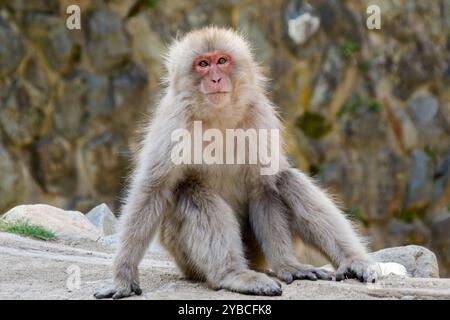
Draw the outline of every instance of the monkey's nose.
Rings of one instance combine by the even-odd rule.
[[[215,83],[219,83],[221,80],[221,78],[217,78],[219,79],[212,79],[212,82]]]

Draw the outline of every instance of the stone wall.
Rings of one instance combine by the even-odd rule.
[[[278,105],[287,127],[288,152],[296,165],[314,176],[340,198],[347,211],[371,238],[373,249],[411,243],[426,245],[438,254],[443,276],[450,272],[450,0],[403,0],[353,1],[323,0],[204,1],[114,0],[107,1],[71,0],[0,0],[0,213],[19,203],[43,202],[85,212],[99,202],[106,202],[116,210],[130,166],[130,155],[135,148],[137,137],[136,131],[157,98],[163,73],[161,54],[173,36],[210,23],[242,29],[254,44],[257,57],[264,64],[271,79],[271,96]],[[298,40],[289,28],[289,22],[307,14],[321,23],[317,29],[313,27],[304,39]],[[77,3],[82,9],[82,30],[68,30],[65,24],[66,6]],[[365,27],[366,9],[369,4],[378,4],[382,11],[382,29],[371,31]]]

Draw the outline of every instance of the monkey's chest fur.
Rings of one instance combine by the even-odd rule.
[[[225,201],[239,221],[246,218],[248,214],[248,178],[251,168],[249,165],[225,165],[211,165],[188,168],[182,183],[190,188],[189,191],[184,188],[185,192],[202,192],[202,190],[219,197]]]
[[[235,230],[227,230],[229,223],[221,224],[225,221],[233,220],[232,225],[236,223],[240,226],[236,230],[239,234],[244,253],[252,268],[256,269],[265,268],[265,260],[249,222],[249,185],[259,177],[257,169],[249,165],[209,165],[205,166],[189,166],[185,168],[183,177],[175,189],[173,208],[165,215],[161,224],[160,235],[160,242],[170,252],[185,275],[189,278],[198,279],[198,274],[191,272],[189,265],[185,263],[181,257],[189,255],[186,246],[197,247],[197,241],[190,237],[192,242],[187,243],[178,241],[178,239],[191,233],[194,228],[199,234],[217,224],[215,233],[225,235]],[[201,242],[209,240],[202,238]]]

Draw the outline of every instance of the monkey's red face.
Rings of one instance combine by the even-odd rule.
[[[232,89],[231,77],[230,76],[232,65],[232,60],[230,56],[223,52],[215,52],[202,55],[196,58],[193,63],[193,68],[197,74],[201,77],[200,90],[203,94],[207,95],[209,101],[216,103],[223,97],[230,93]]]

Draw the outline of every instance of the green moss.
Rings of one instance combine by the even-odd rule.
[[[422,214],[423,214],[421,210],[408,208],[402,208],[395,212],[395,216],[400,220],[404,222],[410,223],[417,219],[419,219]]]
[[[32,225],[27,222],[17,222],[11,223],[13,222],[0,221],[0,231],[6,232],[13,233],[34,238],[45,240],[51,240],[56,239],[56,235],[53,233],[42,228],[38,226]]]
[[[379,103],[375,102],[370,102],[367,107],[368,107],[369,110],[373,112],[378,112],[380,111],[382,106]]]
[[[353,113],[357,110],[358,106],[358,104],[353,101],[348,101],[342,105],[337,114],[338,119],[339,118],[343,116],[344,114],[349,113]]]
[[[368,226],[368,222],[366,218],[366,215],[363,209],[359,208],[352,208],[346,213],[352,218],[358,220],[363,223],[364,226]]]
[[[359,48],[358,44],[350,40],[348,40],[341,44],[339,49],[342,57],[345,59],[349,60],[353,58],[355,54],[355,53]]]
[[[332,129],[331,124],[327,123],[326,119],[322,115],[314,113],[309,112],[305,112],[304,114],[297,119],[296,123],[297,127],[301,129],[305,134],[307,136],[314,139],[319,139],[323,137],[329,133]]]
[[[365,62],[359,62],[358,61],[357,66],[358,71],[364,74],[368,72],[370,68],[370,67],[369,63]]]
[[[369,97],[364,97],[358,94],[356,94],[350,98],[342,105],[337,114],[338,119],[347,113],[354,113],[361,109],[365,109],[371,112],[375,113],[381,111],[382,105],[376,101]]]
[[[131,9],[129,13],[128,12],[128,17],[132,17],[136,15],[140,12],[144,10],[149,10],[156,9],[157,5],[157,0],[139,0]]]
[[[360,219],[364,217],[364,211],[360,208],[354,208],[352,209],[347,213],[351,216],[355,218],[356,218]]]
[[[145,3],[147,8],[152,9],[154,9],[156,7],[157,1],[158,0],[146,0]]]
[[[426,147],[425,145],[424,151],[433,161],[437,161],[438,159],[438,151],[434,148],[427,145]]]

